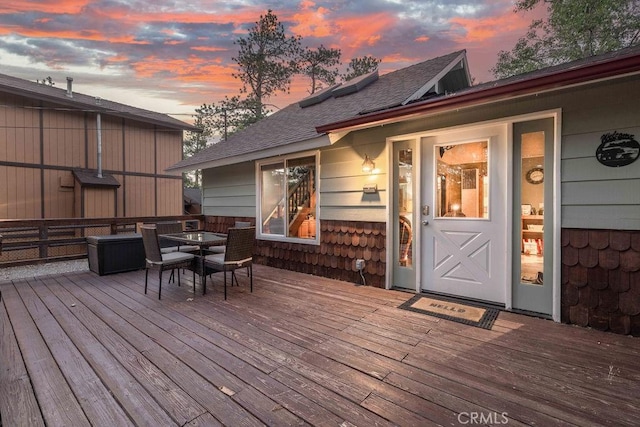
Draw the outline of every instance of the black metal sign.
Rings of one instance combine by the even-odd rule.
[[[632,163],[640,157],[640,143],[634,139],[634,135],[625,133],[621,133],[617,132],[603,134],[601,137],[601,143],[596,152],[596,159],[602,164],[609,167],[619,167],[628,165]]]

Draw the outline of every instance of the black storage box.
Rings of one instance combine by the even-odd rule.
[[[141,234],[128,234],[125,235],[90,236],[86,238],[88,246],[88,258],[90,270],[102,276],[103,275],[137,270],[145,268],[145,253]]]

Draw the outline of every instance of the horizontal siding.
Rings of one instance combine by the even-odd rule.
[[[224,196],[204,197],[204,203],[206,206],[225,207],[250,207],[255,208],[255,195],[242,195],[240,196]]]
[[[342,206],[354,208],[360,207],[367,208],[378,206],[386,207],[387,201],[387,191],[379,191],[376,193],[364,194],[361,188],[359,191],[322,193],[321,198],[322,207],[331,207]]]
[[[638,179],[638,169],[635,166],[637,162],[640,166],[640,160],[631,165],[623,167],[607,167],[599,163],[593,154],[593,156],[584,158],[562,160],[561,167],[562,183],[575,182],[608,181],[615,181],[629,179]]]
[[[387,222],[386,210],[384,206],[369,207],[367,208],[360,207],[356,208],[331,206],[333,207],[323,207],[321,210],[320,215],[323,220],[361,221],[363,217],[370,218],[369,221],[376,222]]]
[[[608,126],[596,132],[588,132],[563,135],[562,154],[562,159],[590,158],[595,159],[594,156],[597,148],[600,144],[600,139],[603,134],[615,132],[632,134],[636,136],[636,140],[640,140],[640,126],[632,127],[617,128]]]
[[[256,217],[256,211],[255,207],[234,207],[210,206],[205,208],[204,209],[204,215],[216,216],[229,217]]]
[[[203,211],[204,215],[255,217],[256,213],[255,200],[256,196],[255,175],[255,167],[253,162],[246,162],[240,164],[205,170],[203,172]]]
[[[637,205],[640,213],[640,178],[615,181],[611,180],[573,182],[562,184],[563,206],[585,206],[585,203],[591,201],[591,206],[595,206],[602,205],[610,207],[613,205],[618,206]],[[593,196],[597,193],[597,201]]]
[[[234,197],[240,195],[253,195],[255,198],[255,182],[250,185],[232,185],[221,187],[211,187],[207,186],[204,190],[203,195],[205,197]]]
[[[563,206],[562,211],[563,227],[567,228],[588,229],[640,230],[640,205],[615,206],[615,211],[609,206],[603,205],[592,205],[588,206],[580,205],[574,206]],[[614,212],[614,220],[611,219]]]
[[[608,83],[597,88],[583,89],[563,99],[561,183],[562,181],[562,226],[567,228],[640,230],[640,160],[627,166],[614,168],[603,165],[597,161],[595,155],[603,134],[616,131],[635,135],[635,139],[640,141],[640,118],[635,97],[629,96],[633,87],[638,88],[640,78],[636,77],[625,85]]]
[[[386,222],[386,207],[388,196],[386,191],[387,183],[387,173],[386,135],[375,129],[354,133],[332,146],[321,151],[320,179],[320,210],[319,215],[321,220],[337,220]],[[376,173],[362,173],[362,166],[365,156],[369,157],[376,165]],[[378,192],[370,194],[363,193],[363,186],[377,184]]]
[[[376,184],[379,191],[386,190],[387,182],[387,178],[386,174],[378,174],[374,175],[366,175],[342,177],[323,178],[321,188],[323,193],[338,192],[349,192],[353,191],[362,193],[363,186]]]

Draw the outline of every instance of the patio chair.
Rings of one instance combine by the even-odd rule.
[[[253,251],[255,240],[255,227],[238,228],[234,227],[228,230],[225,252],[216,254],[208,255],[204,258],[203,275],[204,279],[203,284],[203,293],[206,293],[206,276],[211,273],[220,272],[224,272],[224,298],[227,299],[227,271],[231,271],[232,275],[231,280],[233,285],[234,279],[239,286],[238,280],[235,274],[235,270],[241,268],[247,268],[250,281],[250,290],[252,293],[253,285],[253,276],[252,269]]]
[[[213,254],[220,253],[224,253],[225,251],[225,246],[212,246],[208,248],[207,249],[208,252]],[[235,221],[235,223],[234,227],[237,228],[243,228],[250,227],[251,223],[247,221]]]
[[[192,265],[194,258],[193,254],[181,252],[162,253],[160,247],[157,230],[155,226],[144,225],[140,228],[142,235],[146,258],[145,273],[145,294],[147,293],[148,279],[148,273],[150,268],[159,268],[159,289],[158,298],[161,299],[162,273],[166,270],[173,270],[177,268],[185,268],[192,269]],[[178,274],[178,286],[180,286],[180,274]],[[194,281],[194,291],[195,289],[195,279]]]

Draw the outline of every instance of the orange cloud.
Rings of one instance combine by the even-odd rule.
[[[3,0],[0,6],[0,14],[5,14],[19,12],[31,12],[35,10],[43,13],[64,14],[78,14],[82,12],[83,8],[87,6],[92,0],[68,0],[64,1],[54,0]]]
[[[498,16],[485,18],[481,20],[469,18],[454,17],[450,21],[453,25],[452,35],[455,42],[462,44],[478,43],[495,38],[501,34],[511,32],[519,32],[523,34],[526,30],[531,22],[531,17],[522,17],[522,14],[515,14],[512,12],[508,12]]]
[[[377,14],[338,19],[336,24],[338,28],[337,34],[341,34],[341,40],[344,46],[348,46],[354,50],[362,46],[372,46],[382,39],[382,35],[389,29],[393,28],[397,23],[396,17],[386,13],[379,13]]]
[[[430,37],[424,35],[419,37],[418,37],[414,40],[417,42],[426,42],[430,40]]]
[[[116,37],[108,37],[105,35],[94,30],[87,30],[71,31],[73,30],[50,32],[45,30],[25,28],[18,29],[14,28],[0,27],[0,35],[13,34],[18,34],[25,37],[44,38],[72,39],[81,40],[87,40],[102,41],[107,40],[112,43],[118,43],[142,45],[150,44],[150,42],[142,40],[137,40],[132,36],[128,35],[124,35]]]
[[[141,79],[149,79],[158,76],[162,76],[162,80],[178,81],[182,82],[203,83],[232,88],[237,90],[240,82],[231,75],[236,71],[233,67],[226,65],[222,65],[217,61],[212,62],[193,55],[187,58],[170,60],[160,57],[154,56],[150,56],[132,64],[137,77]]]
[[[194,46],[189,48],[192,50],[207,52],[220,52],[227,51],[227,49],[226,48],[211,46]]]
[[[300,5],[300,11],[293,14],[290,19],[291,20],[298,23],[290,29],[295,34],[304,37],[312,36],[319,37],[325,37],[333,35],[332,23],[328,20],[326,18],[330,11],[323,7],[318,7],[316,10],[316,4],[313,2],[308,0],[302,2]]]

